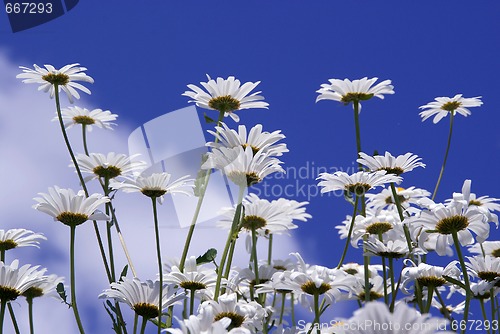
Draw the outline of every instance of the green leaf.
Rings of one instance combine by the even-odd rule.
[[[207,124],[213,123],[217,122],[211,118],[205,113],[204,114],[204,118]]]
[[[426,233],[436,233],[439,231],[435,230],[425,230]]]
[[[110,317],[112,321],[113,325],[113,329],[115,333],[121,333],[120,327],[117,321],[113,315],[111,311],[112,310],[116,315],[116,310],[108,300],[107,302],[108,306],[112,309],[111,310],[106,307],[103,302],[103,305],[106,311]]]
[[[459,286],[466,291],[467,291],[466,287],[464,283],[453,278],[445,275],[443,275],[443,278],[447,281],[455,285],[457,285]]]
[[[120,282],[122,279],[122,277],[126,277],[128,270],[128,265],[129,264],[125,265],[120,275]]]
[[[208,250],[202,255],[197,258],[196,261],[197,265],[208,263],[210,263],[215,260],[215,259],[217,255],[217,250],[213,248],[211,248]]]
[[[56,287],[56,291],[60,297],[66,305],[70,306],[70,305],[67,301],[67,295],[65,290],[64,285],[63,283],[58,283],[58,285]]]

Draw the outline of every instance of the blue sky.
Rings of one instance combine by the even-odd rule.
[[[247,126],[262,123],[267,131],[283,130],[290,152],[283,157],[286,167],[297,169],[306,166],[352,169],[356,151],[352,108],[330,101],[315,102],[318,87],[331,78],[359,79],[366,76],[392,80],[396,94],[383,100],[373,99],[365,103],[360,118],[363,150],[368,153],[388,151],[395,155],[412,152],[422,157],[427,167],[405,175],[404,187],[415,186],[432,191],[441,165],[448,132],[448,118],[435,125],[431,120],[421,123],[418,107],[431,101],[438,96],[453,96],[461,92],[466,97],[482,96],[484,106],[472,109],[472,115],[466,118],[457,115],[447,169],[437,197],[437,201],[449,198],[453,191],[460,191],[464,179],[472,179],[472,192],[499,198],[500,133],[497,128],[500,122],[497,75],[500,71],[500,37],[499,3],[487,0],[477,5],[467,1],[372,2],[366,1],[292,1],[282,2],[254,1],[243,4],[227,1],[210,2],[150,1],[146,3],[110,1],[81,1],[74,9],[58,19],[26,31],[11,33],[5,14],[0,13],[0,52],[14,65],[48,64],[58,67],[78,61],[95,80],[91,96],[83,96],[80,104],[109,109],[119,115],[119,124],[130,130],[167,112],[188,106],[187,97],[181,96],[187,84],[205,81],[205,73],[213,77],[234,75],[242,81],[263,81],[258,87],[270,105],[269,110],[245,110],[240,112],[241,122]],[[339,258],[340,242],[334,228],[352,209],[340,198],[313,195],[307,208],[314,218],[302,225],[298,241],[308,262],[334,266]],[[305,186],[317,184],[311,170],[299,184]],[[33,87],[23,87],[19,81],[18,89],[37,94]],[[491,239],[498,239],[498,231],[492,228]],[[299,192],[295,199],[301,201],[308,200]],[[280,184],[296,181],[286,177]],[[35,194],[21,194],[30,199]]]

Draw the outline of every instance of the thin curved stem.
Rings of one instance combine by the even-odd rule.
[[[0,315],[0,334],[3,334],[3,325],[5,313],[5,310],[7,301],[3,300],[1,300]]]
[[[280,312],[279,325],[281,325],[283,321],[284,310],[285,308],[286,292],[282,292],[281,295],[282,295],[281,308]]]
[[[234,234],[237,233],[237,227],[240,221],[242,209],[242,202],[244,194],[246,187],[244,186],[240,186],[238,198],[238,201],[233,220],[232,225],[228,233],[228,236],[219,267],[214,295],[214,300],[217,302],[221,286],[221,283],[224,266],[226,262],[229,249],[231,246],[232,241],[233,243]]]
[[[479,299],[481,310],[483,317],[485,323],[489,321],[488,320],[484,304],[484,300],[483,299]],[[490,333],[490,329],[488,326],[487,331],[488,334]]]
[[[145,333],[145,329],[146,327],[147,321],[145,317],[143,317],[140,331],[140,334],[144,334]],[[158,328],[161,328],[160,324],[158,324]],[[161,312],[160,313],[161,315]]]
[[[396,188],[394,182],[391,182],[391,188],[394,199],[401,222],[403,222],[404,218],[403,212],[399,197],[397,193]],[[403,228],[408,247],[409,251],[410,255],[412,251],[413,250],[411,237],[408,226],[407,225],[403,223]]]
[[[34,330],[33,313],[33,298],[27,298],[28,308],[29,318],[30,334],[34,334]]]
[[[81,186],[84,191],[86,197],[89,197],[89,193],[87,188],[79,166],[76,159],[67,135],[62,116],[60,105],[59,93],[57,83],[54,86],[56,110],[61,130],[66,146],[76,170]],[[97,222],[93,221],[94,228],[100,251],[104,264],[108,280],[111,280],[111,276],[104,248],[98,227]]]
[[[9,314],[11,318],[14,329],[16,334],[20,334],[20,330],[17,322],[13,307],[12,307],[11,303],[8,303],[7,306],[9,313]]]
[[[257,237],[256,233],[255,226],[252,226],[252,253],[254,270],[255,278],[255,285],[253,286],[260,284],[259,274],[258,267],[257,248]]]
[[[75,272],[75,242],[76,226],[70,226],[70,278],[71,300],[71,307],[72,307],[79,331],[83,334],[85,332],[83,328],[77,306],[76,293],[76,285],[75,281],[76,277]]]
[[[82,139],[84,151],[87,156],[89,156],[89,154],[87,142],[87,138],[86,131],[87,133],[86,124],[82,124]]]
[[[183,272],[190,245],[191,243],[195,228],[204,198],[210,177],[211,173],[211,169],[208,169],[204,178],[202,185],[200,189],[200,194],[194,214],[191,223],[186,239],[181,258],[179,268],[181,272]],[[219,126],[222,121],[224,117],[224,112],[219,112],[217,124]],[[220,140],[216,135],[214,142],[216,143]]]
[[[450,112],[450,124],[448,140],[444,158],[440,173],[437,182],[431,199],[434,200],[437,194],[438,189],[444,172],[451,143],[452,134],[453,130],[454,112]]]
[[[427,297],[427,301],[425,311],[422,313],[429,313],[432,305],[433,294],[434,290],[434,286],[430,285],[427,288],[428,295]]]
[[[159,311],[158,318],[158,334],[162,333],[161,332],[161,319],[162,311],[163,289],[163,282],[162,263],[161,256],[160,239],[159,228],[158,217],[157,212],[156,197],[151,197],[152,201],[154,219],[155,231],[156,246],[159,277],[159,303],[158,307]],[[141,329],[141,333],[143,333],[143,329]],[[145,321],[143,319],[143,324]]]
[[[454,243],[462,270],[465,285],[466,289],[466,296],[464,312],[463,323],[467,323],[470,304],[470,301],[472,297],[472,294],[470,289],[470,285],[469,278],[462,253],[461,250],[457,232],[453,230],[452,235]],[[465,334],[465,329],[461,332]]]
[[[359,122],[359,101],[355,100],[353,101],[354,119],[355,123],[356,139],[357,154],[357,158],[359,158],[359,153],[362,152],[361,145],[360,125]],[[358,163],[359,169],[360,170],[364,169],[361,163]]]
[[[137,334],[138,320],[138,315],[139,314],[135,313],[134,318],[133,330],[133,334]]]
[[[351,223],[349,229],[348,234],[342,255],[337,267],[338,270],[342,265],[346,255],[351,240],[354,224],[355,226],[355,218],[356,216],[359,199],[360,198],[356,195],[355,194],[355,199],[353,215],[352,214]]]
[[[271,265],[272,261],[272,257],[273,239],[273,234],[269,234],[268,251],[268,265]]]

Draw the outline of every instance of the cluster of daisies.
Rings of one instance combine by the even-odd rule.
[[[115,333],[127,333],[127,324],[133,322],[133,333],[144,333],[148,324],[159,332],[194,334],[205,333],[388,333],[366,325],[366,320],[381,324],[397,324],[394,333],[434,333],[445,329],[458,313],[467,321],[471,302],[480,302],[484,318],[492,323],[499,320],[497,295],[500,282],[500,241],[488,241],[491,223],[498,224],[499,199],[471,194],[471,180],[465,180],[461,191],[442,203],[433,202],[442,174],[433,194],[413,186],[402,189],[403,174],[425,166],[420,157],[411,153],[395,156],[390,153],[372,156],[362,152],[358,131],[357,140],[359,171],[352,174],[342,172],[318,174],[320,192],[342,191],[354,210],[336,229],[345,245],[337,267],[331,268],[306,263],[300,254],[294,253],[287,259],[272,258],[273,235],[287,233],[312,217],[305,209],[309,203],[283,198],[269,200],[253,194],[251,188],[273,173],[283,173],[281,156],[288,152],[282,131],[267,132],[260,124],[249,129],[243,124],[234,129],[222,120],[228,116],[234,121],[239,122],[238,110],[269,107],[259,92],[253,92],[260,82],[242,83],[233,77],[210,79],[200,86],[190,85],[184,94],[199,107],[217,111],[219,116],[214,129],[208,131],[214,140],[206,144],[209,150],[203,160],[196,180],[187,175],[174,180],[169,173],[151,173],[140,157],[111,152],[106,154],[89,152],[83,135],[84,153],[74,154],[70,143],[66,143],[82,187],[76,191],[55,186],[35,199],[34,208],[51,216],[71,229],[72,262],[74,234],[78,226],[90,220],[94,222],[97,238],[102,243],[96,220],[107,220],[107,233],[117,233],[133,277],[124,272],[118,275],[112,261],[103,256],[109,286],[98,297],[116,301],[108,309]],[[193,213],[193,220],[181,259],[167,264],[162,261],[156,207],[168,195],[196,195],[201,203],[213,169],[221,171],[240,188],[239,199],[233,207],[221,209],[219,226],[227,230],[227,241],[217,252],[213,248],[200,257],[189,256],[190,239],[195,231],[197,212]],[[70,127],[81,126],[84,134],[94,126],[111,130],[118,115],[100,109],[90,110],[74,106],[60,109],[59,94],[63,90],[70,103],[80,98],[78,89],[90,95],[90,90],[77,81],[94,83],[79,64],[70,64],[58,70],[52,66],[25,68],[18,76],[23,82],[40,84],[39,88],[56,98],[56,120],[60,122],[63,135]],[[158,277],[142,281],[131,260],[119,226],[113,200],[120,191],[141,193],[151,199],[154,213]],[[4,265],[6,249],[27,245],[36,245],[43,236],[22,230],[10,230],[1,234],[0,300],[3,308],[18,296],[24,295],[28,299],[54,291],[62,279],[44,275],[45,271],[28,265],[18,268],[17,260],[10,265]],[[357,130],[362,101],[395,93],[389,79],[376,84],[377,78],[354,80],[332,80],[320,86],[318,100],[331,100],[353,105]],[[434,116],[434,124],[449,115],[452,121],[455,114],[470,115],[469,108],[482,105],[480,97],[468,98],[457,95],[452,98],[441,97],[421,107],[423,120]],[[320,317],[334,304],[346,300],[358,301],[360,307],[351,318],[326,321]],[[232,263],[235,245],[244,236],[249,262],[243,269]],[[74,266],[71,262],[71,303],[80,334],[84,332],[84,323],[77,311]],[[350,246],[362,249],[363,263],[352,263],[346,260]],[[455,256],[445,267],[427,264],[429,256]],[[98,182],[103,193],[89,193],[86,182]],[[131,322],[120,308],[120,304],[126,304],[135,314]],[[447,305],[446,299],[461,294],[463,301],[456,305]],[[257,242],[269,244],[267,254],[258,254]],[[299,318],[304,316],[299,307],[310,312],[306,323]],[[442,317],[431,316],[433,308],[441,311]],[[492,313],[487,316],[484,306],[489,301]],[[466,248],[470,256],[462,255]]]

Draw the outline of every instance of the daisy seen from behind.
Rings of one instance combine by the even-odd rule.
[[[199,107],[207,109],[217,110],[225,116],[230,116],[235,122],[239,122],[239,116],[233,112],[244,109],[259,108],[263,108],[267,109],[268,103],[263,101],[264,97],[259,95],[261,91],[249,93],[260,84],[260,81],[256,82],[247,82],[242,85],[240,81],[231,75],[226,79],[219,77],[215,80],[211,79],[207,74],[208,82],[200,82],[200,84],[205,90],[195,85],[191,84],[187,86],[190,90],[186,91],[182,94],[192,99],[188,102],[194,102]]]
[[[50,97],[53,98],[57,89],[58,93],[62,89],[66,94],[70,103],[74,102],[74,98],[79,99],[80,95],[76,89],[80,90],[90,95],[91,94],[90,90],[76,81],[81,81],[90,83],[94,82],[93,78],[84,73],[88,69],[84,67],[80,67],[78,63],[74,63],[65,66],[58,70],[54,66],[46,64],[44,69],[35,64],[33,65],[34,69],[33,69],[22,66],[19,66],[23,73],[17,75],[16,78],[23,79],[22,83],[30,83],[41,84],[37,89],[50,93]]]
[[[422,121],[424,121],[433,116],[434,116],[433,121],[434,124],[439,123],[438,122],[449,114],[455,115],[457,113],[462,115],[466,117],[471,114],[470,110],[467,108],[474,107],[478,107],[482,105],[481,96],[470,98],[466,98],[462,97],[462,94],[456,94],[453,98],[447,97],[438,97],[433,101],[425,105],[418,107],[423,111],[418,114],[422,117]]]
[[[113,121],[117,120],[118,115],[112,113],[108,110],[97,109],[89,110],[85,108],[82,108],[75,106],[71,107],[61,109],[61,114],[62,120],[66,129],[68,129],[78,124],[84,126],[87,131],[92,131],[94,125],[95,126],[104,129],[113,130],[112,126],[116,125]],[[60,119],[56,116],[52,121],[57,121]]]

